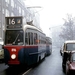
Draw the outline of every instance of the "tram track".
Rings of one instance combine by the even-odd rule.
[[[27,71],[22,74],[22,75],[26,75],[28,72],[32,70],[32,68],[28,69]]]
[[[36,67],[41,63],[45,60],[44,59],[38,63],[33,65],[29,67],[28,68],[25,72],[20,75],[27,75],[30,71]]]

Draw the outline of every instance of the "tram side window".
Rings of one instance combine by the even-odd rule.
[[[39,45],[40,43],[40,34],[38,40],[39,38]]]
[[[29,32],[25,34],[25,44],[28,45],[33,45],[33,33]]]
[[[43,44],[43,37],[41,35],[40,43]]]
[[[28,45],[28,33],[25,33],[25,44]]]
[[[39,44],[41,44],[41,36],[39,36]]]
[[[44,37],[40,36],[40,44],[46,44],[46,41]]]
[[[37,44],[36,39],[37,41],[37,33],[34,33],[34,44]]]
[[[31,33],[31,38],[30,36],[31,40],[31,46],[33,43],[33,33]]]
[[[28,32],[28,42],[30,46],[30,32]]]

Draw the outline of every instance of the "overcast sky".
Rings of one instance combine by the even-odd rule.
[[[49,28],[51,28],[55,26],[63,25],[64,22],[62,18],[66,18],[67,14],[72,14],[73,18],[75,15],[75,0],[25,0],[25,4],[29,6],[40,6],[43,8],[39,8],[38,14],[39,12],[40,16],[40,25],[44,33],[49,36],[50,32]]]

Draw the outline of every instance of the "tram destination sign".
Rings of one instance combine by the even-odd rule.
[[[6,28],[9,29],[22,28],[22,16],[18,17],[5,17],[6,24]]]

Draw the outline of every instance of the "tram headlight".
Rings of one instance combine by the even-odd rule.
[[[15,53],[14,55],[13,53],[11,56],[12,59],[15,59],[16,57]]]

